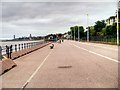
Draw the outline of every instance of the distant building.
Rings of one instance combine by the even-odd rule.
[[[106,20],[107,25],[112,25],[112,24],[117,22],[117,16],[112,16]]]
[[[32,35],[30,33],[29,40],[32,40]]]
[[[15,40],[15,35],[13,37]]]
[[[56,41],[57,40],[57,36],[54,34],[50,34],[46,36],[45,35],[44,40],[49,41]]]
[[[71,34],[70,36],[67,32],[65,35],[64,33],[64,38],[69,39],[71,38]]]

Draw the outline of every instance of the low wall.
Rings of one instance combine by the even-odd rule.
[[[48,42],[50,43],[46,43],[38,45],[37,45],[33,47],[25,49],[15,52],[12,53],[11,58],[12,59],[6,58],[6,56],[3,57],[5,58],[1,60],[0,63],[1,70],[0,71],[0,75],[1,75],[12,68],[18,65],[13,61],[13,60],[17,58],[21,57],[30,53],[44,47],[52,43],[53,42]]]
[[[4,73],[14,67],[18,65],[12,60],[7,58],[4,59],[1,61],[0,62],[1,71],[0,69],[0,75]]]

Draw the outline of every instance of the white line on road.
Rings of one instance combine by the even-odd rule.
[[[52,52],[53,51],[49,52],[49,53],[45,58],[43,61],[35,71],[25,83],[20,90],[23,90],[31,80],[36,74],[43,65]]]
[[[93,42],[92,44],[90,43],[89,43],[77,42],[79,43],[92,46],[103,48],[112,50],[117,51],[118,51],[118,49],[110,48],[103,46],[98,46],[98,43],[97,45],[93,45]],[[100,44],[99,43],[99,45],[100,45]],[[117,47],[117,46],[116,45],[116,47]]]
[[[118,60],[105,56],[92,51],[86,49],[78,46],[74,44],[69,43],[69,44],[81,49],[89,52],[90,53],[100,56],[107,59],[115,62],[120,63]]]

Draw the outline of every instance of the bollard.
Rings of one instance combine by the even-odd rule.
[[[17,53],[17,45],[15,43],[15,50]]]
[[[20,43],[18,49],[19,47],[19,52],[20,50]]]
[[[9,57],[9,48],[6,44],[6,53],[8,59]]]
[[[10,55],[9,53],[10,57],[9,55],[10,59],[13,58],[11,56],[12,52],[13,48],[12,50],[12,44],[10,47]]]
[[[0,45],[0,60],[2,60],[2,47]]]

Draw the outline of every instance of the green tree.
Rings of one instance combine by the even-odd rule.
[[[117,27],[116,29],[117,25],[116,23],[113,23],[113,25],[106,26],[104,31],[105,33],[105,35],[116,36],[117,34]]]
[[[112,35],[112,31],[110,30],[112,30],[112,26],[110,25],[108,26],[106,26],[106,35]]]
[[[71,35],[71,32],[70,31],[66,32],[69,34],[67,35]]]
[[[79,33],[80,37],[83,37],[84,35],[84,30],[83,26],[76,26],[74,27],[75,31],[75,37],[78,38],[78,30],[79,28]]]
[[[58,35],[59,40],[60,39],[62,38],[62,34],[60,32]]]
[[[95,36],[96,30],[95,32],[94,26],[91,26],[90,29],[90,36]]]
[[[103,28],[101,32],[103,34],[100,36],[106,36],[106,28]]]
[[[95,36],[100,35],[100,31],[101,32],[104,27],[105,29],[106,24],[104,20],[100,21],[95,22],[94,30],[96,31],[95,34]]]
[[[118,16],[119,20],[118,18],[119,22],[119,31],[120,33],[120,7],[119,9],[118,14],[119,18]],[[119,33],[119,38],[120,38],[120,34]]]
[[[75,31],[75,38],[78,38],[78,30],[79,28],[79,33],[80,37],[83,37],[84,35],[84,30],[83,26],[73,26],[75,27],[70,27],[70,31],[72,32],[72,40],[74,37],[74,29]]]
[[[80,37],[84,37],[84,31],[85,31],[83,26],[79,26],[80,33],[79,31],[80,35]]]
[[[74,27],[70,27],[70,31],[72,34],[72,40],[74,37]]]

